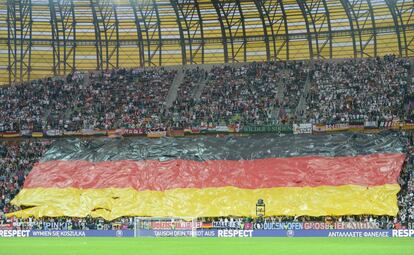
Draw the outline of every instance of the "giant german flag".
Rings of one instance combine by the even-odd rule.
[[[403,142],[396,134],[336,134],[332,135],[275,137],[267,136],[236,137],[226,139],[209,137],[172,139],[166,138],[155,140],[137,138],[113,140],[108,139],[82,140],[60,140],[53,145],[42,160],[35,166],[26,179],[23,189],[11,203],[27,208],[11,214],[19,217],[42,216],[102,217],[110,220],[122,216],[229,216],[254,216],[257,199],[263,199],[266,205],[266,215],[307,215],[311,216],[372,214],[377,215],[396,215],[398,209],[396,195],[401,187],[396,183],[405,158]]]

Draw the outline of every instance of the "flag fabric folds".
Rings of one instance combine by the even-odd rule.
[[[397,180],[405,159],[404,140],[394,133],[372,135],[362,134],[337,134],[313,136],[259,136],[220,138],[209,137],[187,138],[165,138],[154,140],[141,138],[80,140],[76,139],[56,141],[40,162],[36,164],[27,177],[23,189],[14,199],[12,203],[25,209],[9,214],[19,217],[67,216],[76,217],[102,217],[109,220],[124,216],[178,217],[182,216],[201,217],[228,216],[255,216],[255,205],[258,199],[263,199],[266,205],[266,215],[307,216],[371,214],[376,215],[397,215],[397,194],[400,189]]]

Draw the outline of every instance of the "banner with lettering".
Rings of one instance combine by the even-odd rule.
[[[198,229],[196,230],[114,230],[40,230],[0,230],[0,238],[4,238],[51,237],[132,237],[207,237],[230,238],[274,237],[318,237],[341,238],[367,238],[414,237],[414,229],[384,230],[373,230],[369,229],[357,230],[247,230],[225,229]]]
[[[145,129],[143,128],[128,128],[130,129],[126,129],[125,128],[123,136],[124,135],[125,136],[134,136],[145,135]]]
[[[247,125],[242,127],[240,131],[240,132],[247,133],[278,133],[289,134],[293,133],[293,126],[289,124],[278,124],[276,125]]]
[[[308,123],[303,123],[305,124],[293,124],[293,133],[296,134],[311,134],[312,132],[312,124]]]

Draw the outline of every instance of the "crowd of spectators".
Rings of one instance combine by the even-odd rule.
[[[264,125],[278,123],[288,115],[284,114],[279,114],[279,112],[286,113],[286,110],[281,110],[281,108],[295,108],[294,103],[300,93],[304,83],[307,69],[303,67],[307,64],[303,61],[279,62],[256,62],[248,64],[238,65],[225,65],[213,67],[208,73],[207,82],[201,93],[201,97],[193,100],[185,106],[191,112],[190,121],[187,125],[195,123],[197,125],[227,125],[231,124],[252,125]],[[287,89],[281,88],[282,85]]]
[[[407,227],[395,221],[390,217],[386,216],[354,215],[356,216],[336,217],[306,217],[302,216],[298,217],[265,217],[261,218],[239,217],[217,217],[190,219],[168,218],[140,218],[141,222],[137,222],[134,217],[124,217],[116,219],[112,221],[107,221],[101,218],[93,218],[89,217],[83,218],[74,218],[68,217],[50,218],[46,217],[41,219],[33,218],[22,219],[18,218],[3,220],[5,222],[10,222],[12,228],[22,230],[115,230],[150,229],[150,222],[159,222],[170,223],[170,229],[174,228],[174,223],[183,222],[188,222],[191,224],[186,224],[189,230],[193,227],[200,228],[229,229],[242,229],[246,227],[257,229],[264,229],[266,224],[285,223],[293,223],[290,227],[295,228],[295,223],[318,223],[309,228],[318,229],[334,229],[337,223],[356,223],[354,228],[365,229],[398,229]],[[162,228],[168,228],[168,224]]]
[[[195,98],[195,93],[199,84],[206,80],[208,76],[208,72],[204,69],[197,66],[196,68],[192,68],[183,70],[184,74],[183,82],[182,83],[179,87],[177,92],[177,96],[175,104],[186,104],[192,102]]]
[[[309,72],[309,63],[302,61],[295,61],[287,64],[285,70],[284,69],[285,74],[281,77],[280,81],[284,87],[284,93],[283,98],[282,105],[279,112],[279,119],[283,122],[297,122],[296,115],[296,110],[299,104],[299,100],[304,92],[304,88]]]
[[[114,230],[151,229],[150,222],[162,222],[167,224],[159,228],[168,229],[172,229],[180,222],[188,222],[187,229],[197,228],[230,229],[269,229],[269,225],[276,229],[276,224],[280,223],[279,228],[283,230],[282,223],[290,223],[290,227],[294,229],[295,227],[300,228],[298,225],[302,223],[308,223],[308,229],[335,229],[335,226],[340,226],[339,229],[347,229],[346,223],[355,223],[350,225],[355,229],[398,229],[407,228],[406,224],[402,224],[395,218],[387,216],[357,215],[334,217],[333,216],[315,217],[300,216],[298,217],[274,217],[276,216],[258,218],[242,217],[217,217],[190,219],[168,218],[141,218],[139,222],[135,221],[135,217],[124,217],[116,219],[112,221],[107,221],[101,218],[93,218],[89,217],[83,218],[73,218],[69,217],[49,218],[47,217],[39,219],[30,217],[25,219],[17,218],[12,218],[0,220],[0,228],[8,221],[13,229],[26,230]]]
[[[196,126],[199,124],[196,120],[196,115],[197,107],[195,107],[198,101],[196,98],[196,93],[200,84],[206,81],[208,77],[208,73],[205,69],[198,67],[195,68],[187,69],[183,72],[185,72],[182,84],[181,83],[179,87],[177,93],[177,97],[172,106],[168,110],[166,118],[170,119],[172,123],[172,127],[187,127]]]
[[[77,71],[65,77],[54,77],[41,79],[15,86],[0,87],[0,98],[2,105],[0,112],[0,131],[39,130],[56,129],[70,131],[77,131],[83,129],[106,129],[131,128],[165,129],[171,127],[185,128],[202,126],[239,124],[244,125],[263,125],[290,122],[306,122],[319,123],[350,122],[354,120],[392,120],[406,118],[414,118],[414,90],[409,87],[410,63],[409,59],[386,56],[383,57],[341,61],[298,61],[256,62],[244,64],[215,66],[209,69],[198,66],[178,71],[183,73],[183,82],[179,84],[175,101],[170,105],[166,106],[166,99],[177,73],[174,69],[160,68],[134,69],[118,69],[101,72],[82,73]],[[304,106],[299,107],[300,101],[304,101]]]
[[[161,117],[165,108],[165,100],[175,75],[176,71],[169,71],[162,68],[152,69],[121,69],[104,72],[98,72],[84,73],[76,72],[64,78],[58,77],[41,79],[15,86],[0,87],[0,98],[2,105],[0,112],[0,131],[33,130],[40,130],[55,129],[73,131],[84,129],[112,129],[124,127],[133,128],[143,127],[148,128],[154,128],[165,125]]]
[[[313,123],[331,123],[359,121],[389,121],[399,119],[404,119],[405,112],[403,105],[404,99],[408,94],[409,88],[408,84],[409,80],[410,60],[403,58],[397,58],[393,56],[386,56],[382,58],[372,58],[331,62],[329,61],[321,61],[315,62],[312,71],[310,88],[307,100],[307,106],[305,119]]]
[[[248,65],[236,66],[227,65],[214,67],[209,74],[209,79],[202,93],[196,114],[196,118],[204,123],[221,124],[240,122],[261,124],[271,122],[274,108],[279,106],[277,76],[279,73],[277,64],[259,63],[253,63]]]
[[[93,218],[89,217],[81,218],[66,217],[50,218],[47,217],[39,219],[30,217],[25,219],[18,218],[8,219],[3,220],[5,223],[8,222],[12,225],[11,227],[15,229],[24,230],[119,230],[134,229],[134,217],[127,217],[119,218],[113,221],[107,221],[101,218]]]

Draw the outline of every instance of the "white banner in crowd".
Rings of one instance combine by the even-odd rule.
[[[311,134],[313,129],[312,124],[308,123],[303,123],[305,124],[293,124],[293,133],[296,134]]]

